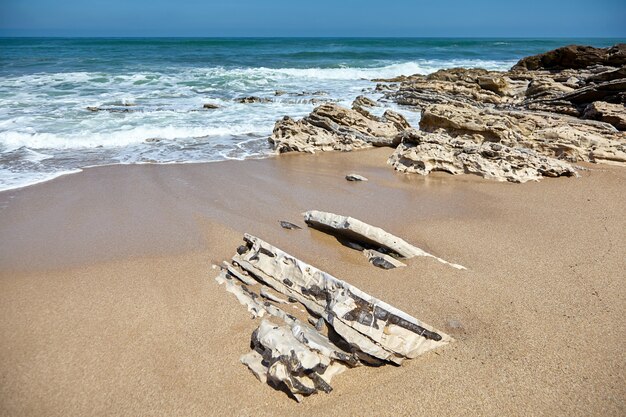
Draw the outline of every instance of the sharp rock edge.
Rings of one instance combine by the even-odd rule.
[[[241,360],[261,381],[287,390],[297,400],[320,391],[328,393],[332,390],[330,383],[333,376],[349,368],[365,364],[401,363],[405,358],[412,358],[450,342],[452,338],[409,315],[367,294],[355,287],[288,254],[256,237],[246,234],[244,238],[246,245],[241,247],[228,266],[223,268],[216,281],[225,286],[254,317],[271,316],[284,322],[282,326],[264,319],[252,335],[252,351],[242,356]],[[312,316],[319,319],[315,327],[308,325],[250,289],[240,276],[253,278],[260,283],[303,305]],[[324,321],[336,337],[332,341],[321,332]]]
[[[304,220],[310,226],[319,230],[342,236],[350,241],[381,248],[406,258],[412,258],[418,256],[424,256],[433,258],[440,262],[457,269],[466,269],[464,266],[448,262],[412,245],[400,238],[380,228],[373,226],[354,218],[315,210],[304,212]]]

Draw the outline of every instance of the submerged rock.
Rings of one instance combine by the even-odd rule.
[[[244,104],[259,103],[268,103],[272,102],[272,100],[268,98],[264,98],[255,96],[250,96],[246,97],[243,97],[234,99],[235,102]]]

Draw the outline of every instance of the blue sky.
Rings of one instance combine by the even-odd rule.
[[[176,1],[154,0],[0,0],[0,36],[423,36],[530,37],[626,37],[626,0],[519,0],[515,1],[457,0],[385,0],[180,0]]]

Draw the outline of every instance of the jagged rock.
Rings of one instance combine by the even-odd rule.
[[[615,69],[611,68],[605,71],[587,76],[585,79],[585,83],[601,83],[618,79],[626,78],[626,66],[622,66],[621,68]]]
[[[368,249],[363,251],[364,255],[368,258],[369,262],[375,266],[384,269],[392,269],[400,267],[405,267],[406,265],[393,257],[372,249]]]
[[[450,340],[448,336],[431,328],[405,313],[365,293],[353,286],[291,256],[256,237],[245,235],[247,252],[235,255],[232,260],[275,290],[295,299],[316,315],[324,318],[329,325],[352,346],[359,358],[362,358],[358,351],[382,360],[400,363],[406,358],[411,358],[444,344]]]
[[[301,229],[301,227],[293,223],[286,221],[280,220],[282,221],[279,221],[280,226],[283,228],[291,230],[296,230]]]
[[[268,103],[273,101],[269,98],[265,98],[253,96],[248,96],[250,97],[246,97],[236,98],[234,101],[238,103],[246,104],[257,103]]]
[[[529,81],[525,79],[513,79],[505,73],[480,69],[453,68],[440,70],[427,76],[415,75],[408,78],[402,83],[397,91],[386,92],[386,97],[395,101],[400,104],[414,106],[422,108],[429,104],[450,104],[459,103],[475,105],[497,105],[515,102],[516,98],[523,96]]]
[[[551,78],[545,77],[539,77],[532,80],[529,84],[525,94],[528,99],[541,99],[558,97],[571,92],[575,89],[558,82]]]
[[[241,357],[241,361],[263,382],[269,382],[277,386],[284,384],[297,401],[302,401],[303,397],[321,391],[327,393],[332,391],[330,384],[332,377],[344,371],[346,367],[339,363],[333,362],[326,356],[310,348],[295,337],[292,333],[292,329],[288,326],[278,326],[264,319],[256,331],[252,334],[251,346],[255,347],[253,351]]]
[[[378,83],[375,88],[375,91],[380,92],[394,91],[397,90],[398,86],[397,84],[390,84]]]
[[[334,104],[322,104],[307,116],[299,121],[286,117],[276,122],[273,133],[269,141],[279,153],[293,151],[314,153],[316,151],[328,151],[332,150],[347,151],[374,146],[396,146],[395,137],[408,123],[402,116],[389,110],[385,112],[382,118],[368,117],[354,110],[344,108]]]
[[[574,69],[579,69],[597,65],[619,66],[626,65],[626,44],[619,44],[609,48],[597,48],[589,46],[571,45],[560,48],[541,54],[523,58],[513,68],[513,70],[530,70],[547,69],[551,70]]]
[[[599,101],[588,105],[585,109],[583,117],[587,119],[599,120],[604,122],[609,123],[618,129],[623,131],[626,130],[626,107],[622,104],[613,104]]]
[[[367,247],[374,248],[388,252],[394,253],[405,258],[412,258],[418,256],[422,256],[431,257],[442,263],[446,264],[458,269],[465,269],[463,266],[450,263],[408,243],[402,239],[379,228],[368,224],[354,218],[321,211],[312,210],[304,213],[304,220],[309,226],[322,231],[343,237],[350,241],[355,242]]]
[[[220,106],[216,104],[210,103],[205,103],[203,106],[204,109],[218,109]]]
[[[402,142],[389,159],[389,163],[398,171],[426,175],[433,171],[444,171],[453,174],[470,173],[497,180],[523,183],[532,180],[538,180],[542,177],[577,176],[575,169],[569,163],[545,156],[526,148],[512,148],[498,143],[485,141],[477,144],[470,135],[461,135],[453,138],[443,130],[435,133],[428,133],[412,129],[402,133]]]
[[[420,129],[429,132],[443,130],[452,137],[468,135],[477,143],[487,142],[497,142],[510,148],[526,147],[547,156],[565,159],[569,161],[604,162],[626,164],[626,151],[623,133],[618,132],[613,126],[605,123],[549,113],[510,110],[510,111],[474,107],[466,105],[447,106],[443,105],[433,105],[424,110],[420,122]]]
[[[375,107],[380,105],[375,101],[365,96],[361,95],[360,95],[353,101],[352,106],[353,109],[360,107]]]
[[[346,175],[345,179],[349,181],[357,182],[362,181],[368,181],[368,179],[358,174],[351,173],[351,174]]]
[[[622,78],[595,85],[590,85],[586,87],[575,90],[567,94],[557,97],[561,100],[566,100],[576,104],[581,104],[590,103],[596,101],[605,101],[615,103],[626,103],[626,78]]]
[[[223,269],[216,280],[238,299],[254,317],[272,316],[283,321],[285,325],[277,325],[264,319],[252,336],[252,351],[241,357],[241,361],[262,381],[287,390],[299,401],[305,396],[321,391],[328,393],[332,390],[330,383],[333,376],[349,368],[365,363],[380,365],[389,362],[399,364],[407,358],[412,358],[446,344],[452,340],[449,336],[423,323],[411,316],[363,292],[355,287],[295,258],[262,240],[246,234],[244,238],[246,245],[239,248],[228,267]],[[270,296],[263,300],[261,296],[236,280],[233,270],[239,275],[246,274],[263,284],[301,304],[314,316],[307,319],[316,327],[312,327],[274,305]],[[335,336],[332,340],[321,333],[324,321]],[[261,294],[270,294],[262,287]]]

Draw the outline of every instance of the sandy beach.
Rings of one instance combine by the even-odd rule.
[[[626,249],[626,169],[588,163],[580,178],[557,178],[522,184],[501,183],[467,175],[432,174],[427,176],[399,174],[386,165],[390,149],[374,149],[356,152],[281,156],[271,159],[176,165],[140,165],[97,167],[34,186],[0,193],[0,414],[7,416],[149,415],[178,416],[211,415],[623,415],[626,408],[624,336]],[[258,325],[238,302],[214,281],[217,271],[210,266],[231,257],[247,231],[452,335],[456,342],[397,366],[355,368],[333,379],[333,393],[313,395],[300,404],[257,380],[238,358],[249,350],[250,334]],[[359,253],[304,225],[301,213],[312,208],[348,215],[381,227],[442,258],[467,266],[462,272],[425,258],[410,259],[406,268],[384,271],[374,267]],[[350,183],[343,179],[351,171],[370,178],[366,183]],[[302,230],[283,230],[277,221],[286,220],[305,226]]]

